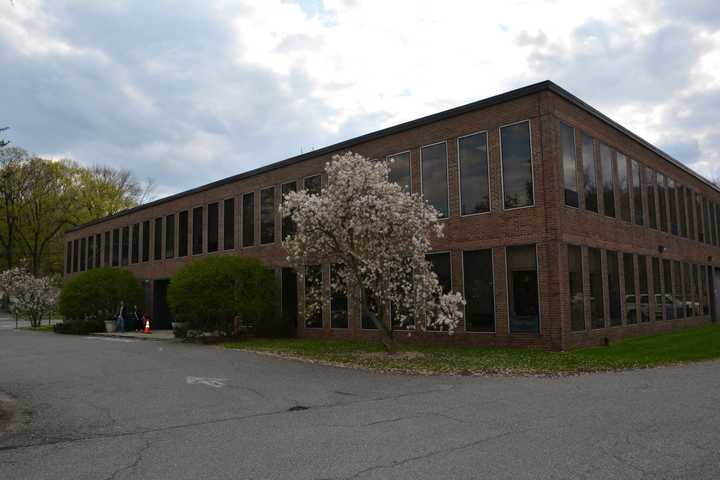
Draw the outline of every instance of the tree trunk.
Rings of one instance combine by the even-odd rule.
[[[387,327],[384,321],[384,309],[376,305],[377,309],[379,310],[380,316],[371,310],[367,301],[367,295],[363,288],[362,295],[362,309],[367,312],[374,325],[376,326],[381,333],[381,341],[387,353],[392,354],[396,352],[396,345],[392,333],[392,329]]]

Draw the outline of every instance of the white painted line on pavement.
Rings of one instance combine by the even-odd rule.
[[[85,339],[101,340],[105,341],[109,341],[127,343],[135,343],[139,340],[126,339],[114,337],[104,337],[90,336],[86,336]]]
[[[215,388],[221,388],[225,386],[227,379],[223,378],[197,377],[193,376],[186,376],[186,384],[201,384]]]

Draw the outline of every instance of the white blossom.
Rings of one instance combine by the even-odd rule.
[[[10,310],[16,317],[30,321],[32,327],[38,327],[44,317],[49,317],[56,308],[58,300],[58,291],[54,284],[54,280],[49,277],[35,277],[25,270],[20,268],[14,268],[0,273],[0,289],[10,298]]]

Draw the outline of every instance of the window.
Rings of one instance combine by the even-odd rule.
[[[648,212],[649,226],[654,229],[658,229],[657,207],[655,187],[656,183],[656,175],[653,169],[646,168],[646,186],[647,198]]]
[[[131,254],[131,263],[135,264],[139,262],[140,232],[140,223],[133,224],[132,231]]]
[[[165,258],[173,258],[175,253],[175,214],[170,214],[165,217]]]
[[[662,283],[662,279],[660,267],[660,259],[656,257],[652,257],[653,292],[654,308],[652,317],[654,321],[661,321],[663,318],[664,292]]]
[[[463,267],[464,297],[466,301],[465,312],[465,330],[471,332],[495,332],[495,326],[494,287],[492,249],[485,250],[463,251]]]
[[[629,222],[631,221],[630,210],[630,196],[628,180],[627,159],[624,155],[618,152],[616,155],[618,176],[619,198],[620,214],[620,218],[625,221]]]
[[[207,208],[207,252],[216,252],[219,248],[219,204],[216,202],[208,205]]]
[[[234,249],[235,229],[234,221],[235,221],[235,198],[225,199],[223,206],[223,248],[226,250]]]
[[[111,240],[110,231],[104,232],[104,240],[103,244],[104,252],[104,266],[111,266]]]
[[[254,192],[243,194],[242,215],[242,223],[243,227],[242,236],[242,243],[243,247],[253,246],[255,242],[254,226],[255,224]]]
[[[588,248],[589,271],[590,289],[591,328],[596,329],[605,327],[604,312],[604,299],[601,254],[600,250],[596,248]]]
[[[362,305],[361,322],[361,328],[368,330],[376,330],[377,326],[373,320],[373,318],[377,318],[380,322],[379,313],[379,308],[378,303],[374,297],[370,296]]]
[[[594,142],[592,138],[585,134],[581,134],[582,148],[582,167],[584,190],[585,204],[585,208],[591,211],[598,212],[598,195],[596,167],[594,148]]]
[[[87,239],[87,269],[89,270],[93,268],[94,254],[94,236],[90,235]]]
[[[668,199],[670,210],[670,232],[674,235],[679,235],[679,230],[677,204],[676,193],[674,180],[667,176],[667,187]]]
[[[322,300],[323,276],[322,267],[319,265],[310,265],[306,267],[305,278],[305,328],[322,328],[323,324],[322,319]]]
[[[295,234],[295,224],[290,216],[286,216],[282,218],[281,228],[282,230],[281,235],[283,240],[287,239],[287,237]],[[281,187],[281,191],[283,198],[289,193],[297,190],[297,185],[295,181],[284,183]]]
[[[714,204],[706,199],[705,202],[705,207],[707,211],[707,225],[711,235],[706,235],[706,238],[710,238],[712,245],[717,246],[717,239],[716,234],[715,223]]]
[[[539,333],[539,305],[536,248],[534,244],[526,246],[514,246],[506,248],[507,261],[510,333],[521,332]]]
[[[676,183],[676,195],[678,203],[679,219],[679,223],[680,235],[687,238],[688,234],[687,223],[684,188],[680,185]]]
[[[611,251],[607,251],[607,273],[609,301],[610,326],[617,326],[622,325],[621,310],[620,285],[619,276],[618,256],[617,252]]]
[[[432,271],[437,275],[439,285],[440,285],[444,294],[449,293],[452,289],[452,277],[451,258],[449,252],[439,252],[426,255],[426,259],[430,262]],[[432,327],[428,326],[427,329],[431,331],[436,331],[441,330],[440,328]],[[442,328],[443,331],[447,331],[447,328]]]
[[[701,298],[700,302],[702,307],[702,315],[709,315],[708,286],[708,273],[712,272],[712,267],[707,267],[703,265],[700,269],[700,294]]]
[[[673,269],[673,288],[675,311],[675,318],[679,319],[684,317],[684,296],[682,278],[682,271],[680,262],[676,261],[672,261]]]
[[[129,226],[122,227],[121,245],[122,244],[121,266],[125,266],[129,264],[129,240],[130,242],[129,233]]]
[[[260,191],[260,244],[266,244],[273,243],[275,240],[275,187],[270,187]]]
[[[163,217],[157,217],[154,222],[154,260],[162,260],[163,238],[162,228],[163,222]]]
[[[388,178],[390,182],[394,182],[403,187],[409,192],[411,191],[411,155],[409,151],[388,156],[387,159],[389,162],[389,173]]]
[[[304,179],[304,189],[310,194],[316,194],[316,195],[321,193],[322,187],[321,175],[317,175],[309,177]]]
[[[489,182],[487,143],[487,133],[484,132],[458,138],[458,145],[459,168],[460,184],[461,215],[471,215],[490,211]]]
[[[579,207],[579,201],[577,187],[577,172],[575,146],[575,129],[563,123],[560,123],[560,139],[563,175],[564,191],[564,199],[565,205],[573,207]]]
[[[685,187],[685,194],[687,207],[688,223],[688,235],[690,239],[695,239],[695,215],[694,196],[691,190]]]
[[[694,308],[693,281],[692,283],[693,278],[691,274],[691,265],[685,261],[682,265],[684,284],[684,313],[686,318],[692,317],[694,314]]]
[[[675,298],[673,292],[671,261],[667,259],[663,259],[663,283],[664,287],[663,292],[663,308],[665,320],[670,320],[675,318]]]
[[[297,325],[298,311],[297,276],[296,270],[285,267],[281,271],[281,309],[283,319],[291,330],[292,332]]]
[[[639,298],[637,304],[637,310],[639,314],[639,318],[640,322],[648,322],[650,319],[650,302],[648,288],[648,264],[645,256],[640,255],[638,256],[639,282],[640,287],[639,294]]]
[[[643,192],[641,181],[642,176],[640,164],[636,160],[631,160],[631,170],[633,186],[633,197],[634,219],[635,224],[640,225],[644,224],[643,200],[642,196]]]
[[[144,221],[142,225],[142,246],[143,244],[142,253],[142,261],[145,262],[149,261],[150,249],[150,221]]]
[[[699,242],[705,242],[704,227],[703,223],[702,204],[702,198],[699,194],[695,194],[696,217],[697,225],[697,238]]]
[[[81,240],[80,238],[80,251],[79,270],[83,272],[86,268],[86,238],[82,238]]]
[[[660,230],[664,232],[668,232],[668,227],[667,200],[665,184],[665,177],[661,173],[657,172],[656,180],[659,202],[660,215],[659,213]]]
[[[72,271],[74,272],[78,272],[79,268],[79,242],[77,239],[73,241],[73,267]]]
[[[534,193],[532,163],[532,154],[530,134],[530,125],[528,121],[500,128],[503,195],[504,199],[504,208],[508,209],[534,205]]]
[[[72,241],[68,241],[66,245],[66,270],[65,268],[66,273],[71,273],[72,271],[73,246]]]
[[[112,266],[119,266],[120,262],[120,229],[114,229],[112,233],[112,239],[113,245],[112,249],[113,251]]]
[[[709,215],[708,203],[707,199],[703,197],[702,199],[703,217],[703,221],[705,232],[705,243],[709,244],[713,243],[711,235],[712,235],[710,222]]]
[[[179,230],[178,247],[178,257],[183,257],[187,256],[188,252],[189,226],[188,211],[180,211],[178,221],[179,225],[178,230]]]
[[[714,228],[720,228],[720,205],[716,204],[715,205],[715,214],[713,218]],[[720,242],[720,232],[718,232],[718,236],[717,240],[719,244]]]
[[[600,146],[601,174],[603,189],[604,215],[611,217],[615,217],[615,200],[613,176],[613,157],[612,150],[606,145],[601,143]]]
[[[640,307],[642,300],[637,298],[635,284],[635,269],[634,258],[632,254],[624,253],[622,257],[623,261],[624,284],[625,290],[625,306],[626,324],[632,324],[637,323],[638,320]]]
[[[447,159],[446,142],[436,144],[422,147],[421,152],[421,168],[422,192],[425,199],[440,212],[440,216],[447,218],[449,214],[447,172]]]
[[[582,258],[582,250],[580,246],[568,245],[569,301],[570,310],[571,330],[576,331],[585,330],[583,281]]]
[[[101,267],[102,255],[101,245],[102,237],[99,233],[95,235],[95,267],[97,268]]]
[[[702,289],[701,285],[702,279],[700,276],[700,269],[699,265],[693,264],[692,266],[691,264],[693,282],[694,290],[693,289],[694,300],[693,307],[694,311],[694,315],[698,316],[703,315],[702,308]]]
[[[192,255],[203,254],[203,206],[193,208],[192,215]]]
[[[332,265],[330,270],[331,278],[331,328],[336,329],[345,329],[349,327],[348,302],[348,298],[347,297],[340,287],[340,279]]]

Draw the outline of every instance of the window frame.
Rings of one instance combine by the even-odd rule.
[[[565,198],[565,184],[564,165],[562,145],[562,139],[560,138],[559,142],[560,146],[559,150],[560,158],[560,164],[562,183],[562,206],[577,210],[580,210],[584,202],[584,185],[583,188],[583,192],[581,192],[579,177],[583,173],[578,169],[577,140],[577,128],[562,120],[559,120],[560,126],[558,130],[559,133],[563,125],[571,129],[573,134],[573,144],[574,152],[573,152],[575,168],[575,188],[578,199],[578,206],[573,206],[568,204]]]
[[[447,140],[443,140],[436,142],[422,145],[419,147],[420,177],[420,193],[426,201],[428,200],[424,197],[423,178],[423,149],[425,148],[443,144],[445,145],[446,180],[446,190],[447,210],[448,208],[447,216],[443,216],[437,220],[442,221],[446,221],[451,217],[450,206],[450,190],[449,167],[449,161],[448,144]]]
[[[491,190],[491,186],[492,182],[490,177],[489,130],[485,129],[456,137],[456,151],[457,173],[458,186],[459,214],[460,217],[470,217],[482,215],[487,215],[491,214],[493,210],[493,206]],[[462,214],[462,188],[461,184],[462,180],[461,175],[460,142],[461,139],[484,133],[486,136],[486,163],[488,190],[488,211],[468,214]]]
[[[529,118],[524,120],[498,126],[498,146],[500,158],[500,180],[502,204],[502,211],[511,211],[526,208],[532,208],[536,206],[536,188],[534,180],[534,160],[532,123]],[[533,191],[533,201],[531,205],[507,208],[505,204],[503,156],[502,151],[502,129],[508,127],[520,124],[523,123],[527,123],[528,125],[530,152],[531,180]]]
[[[447,254],[449,259],[450,273],[450,292],[453,291],[452,287],[454,276],[452,256],[452,251],[449,249],[443,250],[432,251],[425,254],[426,261],[431,262],[426,258],[432,255]],[[422,334],[449,334],[449,330],[430,330],[426,326]],[[408,331],[408,329],[400,329],[396,331]],[[392,316],[392,308],[390,314]],[[391,319],[391,326],[392,324],[392,317]]]
[[[258,188],[258,198],[257,207],[259,232],[258,233],[257,244],[260,246],[269,246],[277,243],[277,237],[276,233],[277,225],[278,208],[277,185],[273,184],[268,186]],[[273,194],[272,223],[273,228],[272,231],[272,241],[268,242],[263,242],[263,213],[262,202],[263,192],[271,189]]]
[[[389,161],[393,157],[400,155],[407,154],[409,155],[409,177],[410,183],[408,192],[413,193],[412,183],[413,175],[412,156],[412,149],[407,149],[402,151],[390,154],[385,156],[385,161]]]
[[[463,307],[463,329],[465,334],[497,335],[497,303],[495,298],[497,293],[495,271],[496,273],[494,247],[469,249],[467,251],[490,250],[491,264],[491,274],[493,282],[492,290],[493,290],[493,331],[485,331],[467,330],[467,302]],[[466,290],[464,272],[464,256],[466,251],[464,248],[461,252],[461,259],[460,272],[462,280],[462,291],[463,299],[466,299]]]
[[[534,337],[538,337],[542,336],[542,300],[540,274],[540,265],[538,253],[538,243],[520,243],[518,244],[507,245],[503,246],[505,257],[506,299],[506,306],[507,328],[508,336],[517,335],[522,335]],[[531,244],[535,250],[536,274],[536,278],[538,297],[538,328],[537,333],[533,332],[512,332],[511,328],[510,291],[510,279],[508,265],[508,257],[507,252],[509,247],[515,247],[530,246]],[[518,207],[522,209],[527,207]]]

